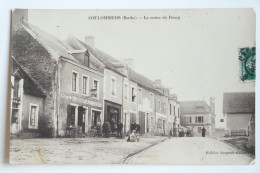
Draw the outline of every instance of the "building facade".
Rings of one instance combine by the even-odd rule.
[[[226,124],[226,135],[230,136],[249,135],[254,117],[255,115],[255,93],[251,92],[245,93],[247,92],[243,93],[224,93],[223,96],[223,113],[224,121]]]
[[[186,127],[194,132],[194,136],[201,136],[202,132],[202,129],[205,128],[206,130],[206,136],[212,136],[212,132],[214,131],[214,125],[212,122],[216,115],[212,114],[212,108],[204,101],[183,101],[185,102],[180,102],[180,112],[181,116],[180,121],[181,126],[182,126]]]
[[[66,136],[68,129],[74,127],[82,129],[83,133],[87,134],[89,130],[96,128],[99,122],[102,124],[106,121],[110,122],[111,131],[116,132],[118,123],[123,123],[123,133],[131,133],[131,124],[136,123],[141,127],[140,132],[142,134],[148,133],[167,134],[175,127],[179,127],[180,122],[179,117],[179,103],[176,95],[171,95],[169,90],[162,85],[160,80],[153,81],[138,73],[133,70],[133,63],[131,59],[120,61],[113,57],[95,48],[94,41],[94,37],[90,36],[86,37],[84,42],[70,35],[66,39],[62,40],[34,26],[27,21],[28,15],[27,10],[15,10],[13,20],[14,25],[12,33],[12,55],[15,62],[13,63],[11,80],[12,84],[11,95],[12,99],[11,118],[11,134],[25,134],[25,130],[32,136]]]

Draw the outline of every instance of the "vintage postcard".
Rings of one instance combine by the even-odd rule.
[[[242,165],[254,164],[255,156],[255,122],[256,18],[254,9],[208,9],[126,10],[48,10],[12,9],[10,69],[9,83],[10,89],[10,155],[9,159],[11,164],[159,164]]]

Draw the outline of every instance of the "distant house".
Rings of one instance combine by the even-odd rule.
[[[215,114],[213,113],[214,107],[211,108],[205,101],[182,101],[184,102],[180,102],[180,109],[181,117],[180,122],[181,126],[188,127],[186,128],[193,129],[195,137],[196,136],[201,136],[202,128],[204,127],[206,130],[206,135],[211,136],[214,129],[215,118]],[[213,105],[215,104],[211,103],[212,106],[215,106]],[[211,101],[213,101],[212,98]]]
[[[229,135],[243,135],[247,134],[250,130],[250,123],[252,123],[251,119],[254,119],[255,113],[255,93],[253,92],[245,92],[241,93],[236,92],[238,93],[224,93],[223,96],[223,113],[224,121],[226,124],[226,130],[229,131]]]

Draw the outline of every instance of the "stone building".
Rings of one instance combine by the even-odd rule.
[[[64,136],[66,132],[67,127],[72,126],[81,126],[84,132],[86,131],[96,124],[97,120],[102,117],[103,99],[103,64],[97,60],[94,56],[90,55],[86,49],[73,39],[69,38],[67,41],[63,41],[45,32],[29,23],[20,16],[20,9],[13,12],[19,16],[22,20],[15,20],[20,21],[19,28],[12,33],[12,56],[15,57],[16,61],[38,86],[45,96],[42,101],[42,108],[43,119],[39,117],[37,130],[44,126],[49,128],[42,128],[50,132],[50,136]],[[22,117],[26,117],[25,110],[23,110]],[[90,91],[94,91],[92,96]]]

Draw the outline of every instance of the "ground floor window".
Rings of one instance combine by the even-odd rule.
[[[38,128],[38,113],[39,109],[38,108],[39,106],[35,104],[30,104],[30,108],[29,119],[29,128]]]

